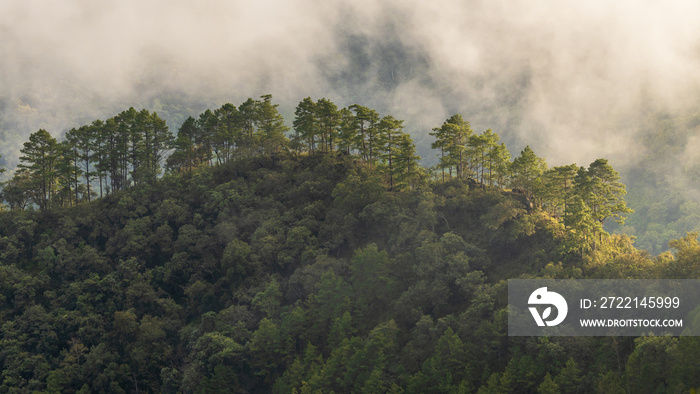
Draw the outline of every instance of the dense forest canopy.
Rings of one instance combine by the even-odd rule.
[[[700,229],[697,174],[698,102],[700,98],[697,43],[700,31],[692,29],[700,8],[681,0],[668,3],[626,1],[615,7],[566,0],[554,7],[546,4],[514,3],[507,9],[500,3],[447,1],[440,7],[421,1],[338,1],[317,8],[302,0],[271,0],[274,6],[213,0],[216,5],[205,9],[193,3],[168,4],[160,0],[152,0],[138,11],[118,0],[106,0],[102,7],[48,3],[39,8],[28,2],[7,3],[0,16],[6,39],[0,42],[4,62],[0,78],[0,162],[10,170],[18,165],[22,145],[34,131],[45,129],[58,139],[66,130],[110,117],[131,106],[157,113],[175,133],[187,118],[229,102],[242,103],[251,94],[272,92],[291,128],[295,105],[302,96],[328,97],[343,107],[357,102],[403,121],[427,167],[438,162],[430,147],[434,140],[428,132],[452,114],[461,113],[479,132],[492,127],[516,156],[526,144],[551,165],[586,164],[604,156],[617,169],[628,189],[627,203],[636,209],[620,232],[637,236],[635,245],[656,255],[668,249],[668,241]],[[122,27],[124,20],[131,21],[129,30]]]
[[[430,133],[435,139],[431,147],[439,151],[439,163],[431,169],[420,168],[413,139],[404,131],[403,121],[358,104],[340,109],[330,100],[305,98],[296,107],[293,133],[288,137],[289,129],[269,94],[258,100],[250,99],[237,106],[228,103],[215,110],[206,110],[196,118],[186,118],[175,137],[157,113],[131,108],[105,121],[99,120],[69,131],[60,143],[43,129],[32,134],[21,150],[20,164],[12,177],[5,185],[3,195],[11,211],[36,206],[44,211],[60,207],[69,207],[128,187],[154,182],[165,167],[171,171],[190,172],[201,166],[223,165],[235,159],[263,156],[276,156],[283,152],[295,155],[352,155],[387,179],[390,190],[414,189],[427,182],[467,179],[485,188],[512,189],[523,194],[531,207],[544,210],[563,224],[571,237],[585,239],[591,248],[602,241],[604,222],[613,217],[622,225],[624,214],[632,212],[622,197],[627,193],[619,175],[605,159],[596,160],[587,168],[574,164],[550,168],[528,145],[511,161],[510,151],[491,129],[476,134],[460,114],[455,114]]]
[[[424,169],[402,121],[358,104],[339,109],[331,100],[306,98],[297,105],[292,131],[287,127],[269,94],[237,105],[227,104],[186,119],[174,135],[156,113],[131,108],[111,118],[70,130],[60,142],[43,129],[35,132],[23,146],[21,163],[2,190],[8,209],[0,214],[0,392],[394,392],[606,392],[686,391],[700,386],[695,360],[700,344],[696,337],[671,337],[507,337],[506,282],[507,278],[697,278],[700,273],[700,245],[695,232],[671,243],[674,252],[653,257],[635,248],[629,236],[606,233],[604,224],[612,219],[621,222],[629,212],[619,175],[604,158],[585,165],[550,166],[527,145],[514,159],[493,130],[475,132],[460,114],[449,117],[431,132],[440,159],[435,167]]]

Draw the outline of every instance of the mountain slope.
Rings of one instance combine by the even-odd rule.
[[[233,161],[213,168],[199,168],[190,173],[171,173],[154,182],[113,194],[92,203],[40,213],[29,211],[0,213],[0,353],[2,393],[16,389],[68,392],[259,392],[324,391],[349,392],[417,392],[489,390],[522,392],[535,390],[548,374],[559,387],[585,391],[626,386],[625,378],[640,377],[645,365],[638,352],[664,348],[675,361],[690,357],[698,342],[675,338],[652,343],[647,339],[617,338],[507,338],[505,278],[524,275],[563,276],[627,275],[633,267],[651,276],[650,259],[620,238],[590,257],[569,251],[561,224],[542,211],[530,208],[524,196],[461,181],[427,184],[415,190],[389,191],[384,179],[352,156],[304,155],[295,158],[286,154]],[[692,366],[675,368],[663,387],[693,387]],[[691,258],[656,260],[658,268],[696,261]]]

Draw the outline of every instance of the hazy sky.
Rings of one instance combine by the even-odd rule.
[[[2,0],[0,10],[0,116],[26,119],[21,129],[8,132],[23,138],[40,126],[59,136],[66,128],[113,115],[129,106],[152,105],[152,99],[166,93],[179,93],[199,109],[202,103],[240,102],[269,92],[288,114],[303,97],[329,97],[341,106],[357,102],[405,120],[425,156],[430,140],[425,134],[455,112],[461,112],[478,132],[490,127],[504,138],[515,153],[528,144],[551,164],[575,163],[586,164],[601,156],[628,163],[644,154],[633,139],[645,116],[656,111],[684,112],[692,109],[700,97],[700,4],[695,1],[496,1],[422,1],[416,0],[362,1],[282,0],[276,1],[90,0],[56,1]],[[5,145],[0,153],[11,158],[18,143]]]

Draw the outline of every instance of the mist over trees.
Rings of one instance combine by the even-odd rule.
[[[105,0],[97,2],[0,1],[0,184],[0,392],[133,392],[346,393],[695,392],[700,386],[697,337],[508,338],[505,281],[510,278],[700,278],[700,136],[699,5],[688,1],[476,2],[271,0],[264,2],[182,2]]]
[[[573,164],[550,167],[529,145],[513,156],[494,130],[474,131],[468,121],[456,113],[432,129],[436,166],[424,168],[402,120],[358,104],[340,108],[327,98],[300,100],[290,130],[269,95],[234,105],[229,103],[186,119],[174,134],[156,113],[131,108],[111,118],[71,129],[60,142],[43,129],[33,133],[22,149],[22,162],[2,190],[8,210],[0,213],[0,391],[99,392],[478,392],[601,392],[686,390],[700,385],[693,361],[698,348],[697,338],[541,338],[507,337],[506,278],[686,278],[700,275],[697,232],[671,242],[675,252],[653,257],[635,248],[629,236],[606,233],[604,224],[624,220],[629,211],[619,173],[603,158],[584,166]]]
[[[460,114],[453,115],[429,134],[435,138],[432,147],[440,153],[437,165],[431,169],[421,168],[412,138],[404,130],[404,122],[389,115],[382,116],[376,111],[358,104],[339,109],[331,100],[305,98],[296,106],[292,135],[270,94],[257,100],[250,98],[238,106],[228,103],[213,111],[208,109],[195,118],[186,118],[175,137],[157,113],[131,108],[106,121],[96,120],[91,124],[71,129],[60,143],[43,129],[32,134],[22,149],[21,163],[14,175],[5,185],[4,197],[11,210],[22,210],[33,205],[44,211],[57,207],[70,207],[133,186],[155,182],[165,166],[170,171],[191,172],[201,166],[224,165],[237,159],[266,156],[275,158],[285,151],[294,155],[351,155],[387,179],[389,190],[414,190],[432,179],[443,182],[468,179],[484,188],[509,189],[523,194],[531,208],[542,209],[562,223],[572,238],[583,240],[594,250],[607,234],[603,228],[606,221],[612,218],[623,224],[625,214],[633,212],[624,201],[626,190],[619,175],[605,159],[597,159],[587,168],[573,164],[551,168],[528,145],[512,160],[508,149],[491,129],[476,134]]]
[[[215,1],[216,6],[205,10],[187,2],[173,6],[157,0],[136,12],[122,2],[107,0],[102,7],[66,6],[48,3],[36,8],[25,2],[7,3],[0,14],[7,39],[0,43],[5,63],[0,78],[0,151],[9,170],[19,164],[20,149],[31,133],[44,128],[58,138],[57,132],[107,118],[130,106],[156,112],[175,132],[187,117],[229,101],[239,104],[249,92],[272,92],[289,120],[300,95],[332,98],[340,107],[358,103],[406,121],[404,131],[412,136],[418,153],[431,167],[435,162],[429,146],[435,141],[427,133],[451,114],[460,113],[478,132],[491,127],[516,154],[526,144],[554,166],[575,162],[584,164],[605,156],[621,174],[636,209],[624,231],[636,235],[638,244],[656,255],[668,249],[668,241],[698,228],[698,183],[695,179],[697,117],[697,32],[685,28],[698,19],[700,8],[686,2],[657,3],[623,2],[614,7],[564,2],[552,8],[543,4],[512,4],[507,13],[500,3],[447,1],[441,8],[414,1],[389,2],[341,1],[319,7],[306,1],[274,1],[275,7]],[[667,166],[668,158],[647,159],[669,149],[680,165]],[[136,20],[131,29],[119,28],[124,20]],[[221,51],[210,48],[214,36]]]

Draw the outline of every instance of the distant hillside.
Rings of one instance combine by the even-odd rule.
[[[629,187],[627,200],[636,212],[630,215],[624,226],[616,230],[636,237],[635,246],[655,254],[669,250],[669,241],[685,236],[687,232],[700,231],[700,156],[700,152],[697,147],[700,134],[700,114],[690,115],[667,115],[649,116],[641,133],[640,144],[645,150],[634,167],[622,170],[623,175]]]

